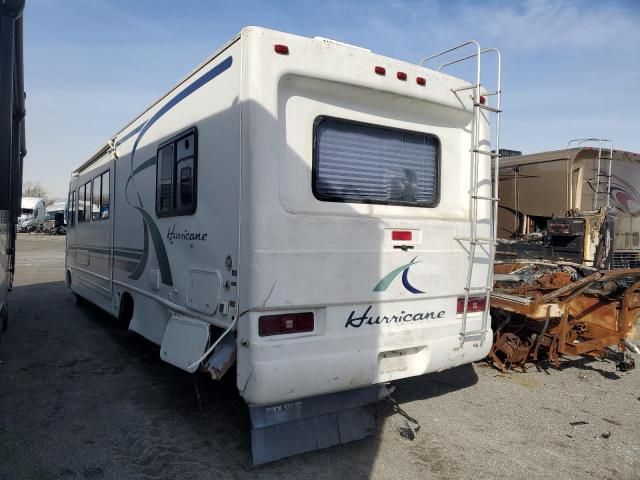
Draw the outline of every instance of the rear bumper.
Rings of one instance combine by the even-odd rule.
[[[444,325],[425,328],[385,332],[383,336],[379,330],[374,330],[369,334],[356,337],[336,337],[328,335],[302,337],[252,344],[250,373],[244,385],[239,385],[241,394],[247,403],[254,405],[262,405],[353,389],[443,370],[482,359],[487,355],[491,347],[493,335],[490,328],[486,330],[484,342],[467,342],[462,345],[458,334],[460,322],[448,322]],[[469,317],[468,329],[480,329],[480,318]]]

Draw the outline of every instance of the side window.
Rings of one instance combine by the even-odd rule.
[[[110,215],[110,172],[108,171],[101,175],[102,180],[101,185],[100,208],[100,215],[101,219],[108,219]]]
[[[169,144],[158,151],[158,165],[156,199],[156,208],[158,215],[170,215],[174,204],[173,186],[174,156],[174,144]]]
[[[67,223],[69,227],[73,227],[75,224],[75,204],[76,192],[72,191],[69,195],[67,209],[68,209],[67,218]]]
[[[177,142],[177,175],[178,179],[177,188],[177,197],[176,212],[187,214],[193,213],[194,209],[194,190],[195,186],[194,179],[195,151],[195,135],[191,134]]]
[[[108,219],[110,215],[110,184],[110,176],[109,171],[107,171],[93,179],[93,192],[91,208],[92,216],[92,220],[96,221]]]
[[[197,144],[197,132],[193,129],[162,145],[158,151],[157,183],[156,188],[156,212],[158,216],[190,215],[194,213],[196,208]]]
[[[92,220],[99,220],[100,218],[99,208],[100,202],[101,183],[102,177],[98,176],[93,179],[93,184],[92,191],[93,193],[91,203],[91,216]]]
[[[85,214],[86,212],[85,208],[85,204],[86,190],[87,184],[83,184],[85,185],[80,186],[78,190],[78,223],[83,222],[88,219]]]

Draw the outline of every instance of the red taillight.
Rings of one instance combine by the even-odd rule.
[[[397,77],[399,80],[406,81],[407,79],[407,74],[404,72],[399,72],[401,71],[397,72]]]
[[[412,232],[410,231],[392,231],[392,240],[395,241],[411,241],[412,239]]]
[[[486,98],[484,96],[480,96],[480,103],[481,105],[485,105],[486,101]]]
[[[384,67],[380,66],[375,66],[374,70],[376,74],[381,75],[386,75],[386,70]]]
[[[267,336],[294,333],[309,332],[314,331],[314,316],[312,312],[307,312],[303,313],[284,314],[261,316],[259,319],[259,336]]]
[[[475,313],[484,311],[486,307],[486,297],[469,297],[467,307],[467,313]],[[464,306],[465,298],[460,296],[457,301],[457,314],[464,314]]]
[[[287,45],[280,44],[276,44],[275,46],[274,44],[274,51],[279,54],[285,54],[285,55],[289,53],[289,49]]]
[[[425,86],[426,84],[426,79],[423,77],[417,77],[416,79],[416,83],[421,86]]]

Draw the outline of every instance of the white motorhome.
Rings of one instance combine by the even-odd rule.
[[[189,372],[205,370],[218,379],[236,362],[237,388],[251,410],[254,463],[360,438],[370,432],[372,419],[365,406],[379,399],[386,382],[446,369],[484,358],[493,341],[486,299],[491,285],[495,205],[492,201],[491,142],[488,115],[496,111],[481,94],[479,78],[471,82],[331,40],[306,38],[249,26],[105,143],[104,147],[74,171],[70,184],[65,278],[72,291],[129,324],[129,328],[160,345],[161,359]],[[476,47],[468,57],[479,65],[481,55],[499,53],[469,42],[459,47]],[[499,100],[499,87],[486,97]]]
[[[30,197],[22,197],[20,215],[18,219],[18,225],[19,229],[28,231],[37,229],[43,225],[46,217],[46,206],[44,198]]]

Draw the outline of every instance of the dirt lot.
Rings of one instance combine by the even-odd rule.
[[[0,479],[218,479],[415,478],[488,479],[493,478],[640,479],[640,371],[620,374],[613,364],[580,359],[567,363],[563,369],[504,375],[482,364],[398,382],[395,399],[423,425],[414,441],[403,439],[398,430],[406,421],[385,404],[380,405],[379,432],[366,440],[303,455],[258,467],[251,467],[248,413],[231,382],[218,384],[201,377],[197,378],[205,404],[199,412],[191,376],[159,360],[158,348],[134,334],[117,329],[109,317],[91,306],[77,307],[63,284],[64,238],[27,235],[19,237],[16,284],[11,296],[10,328],[0,340]]]

